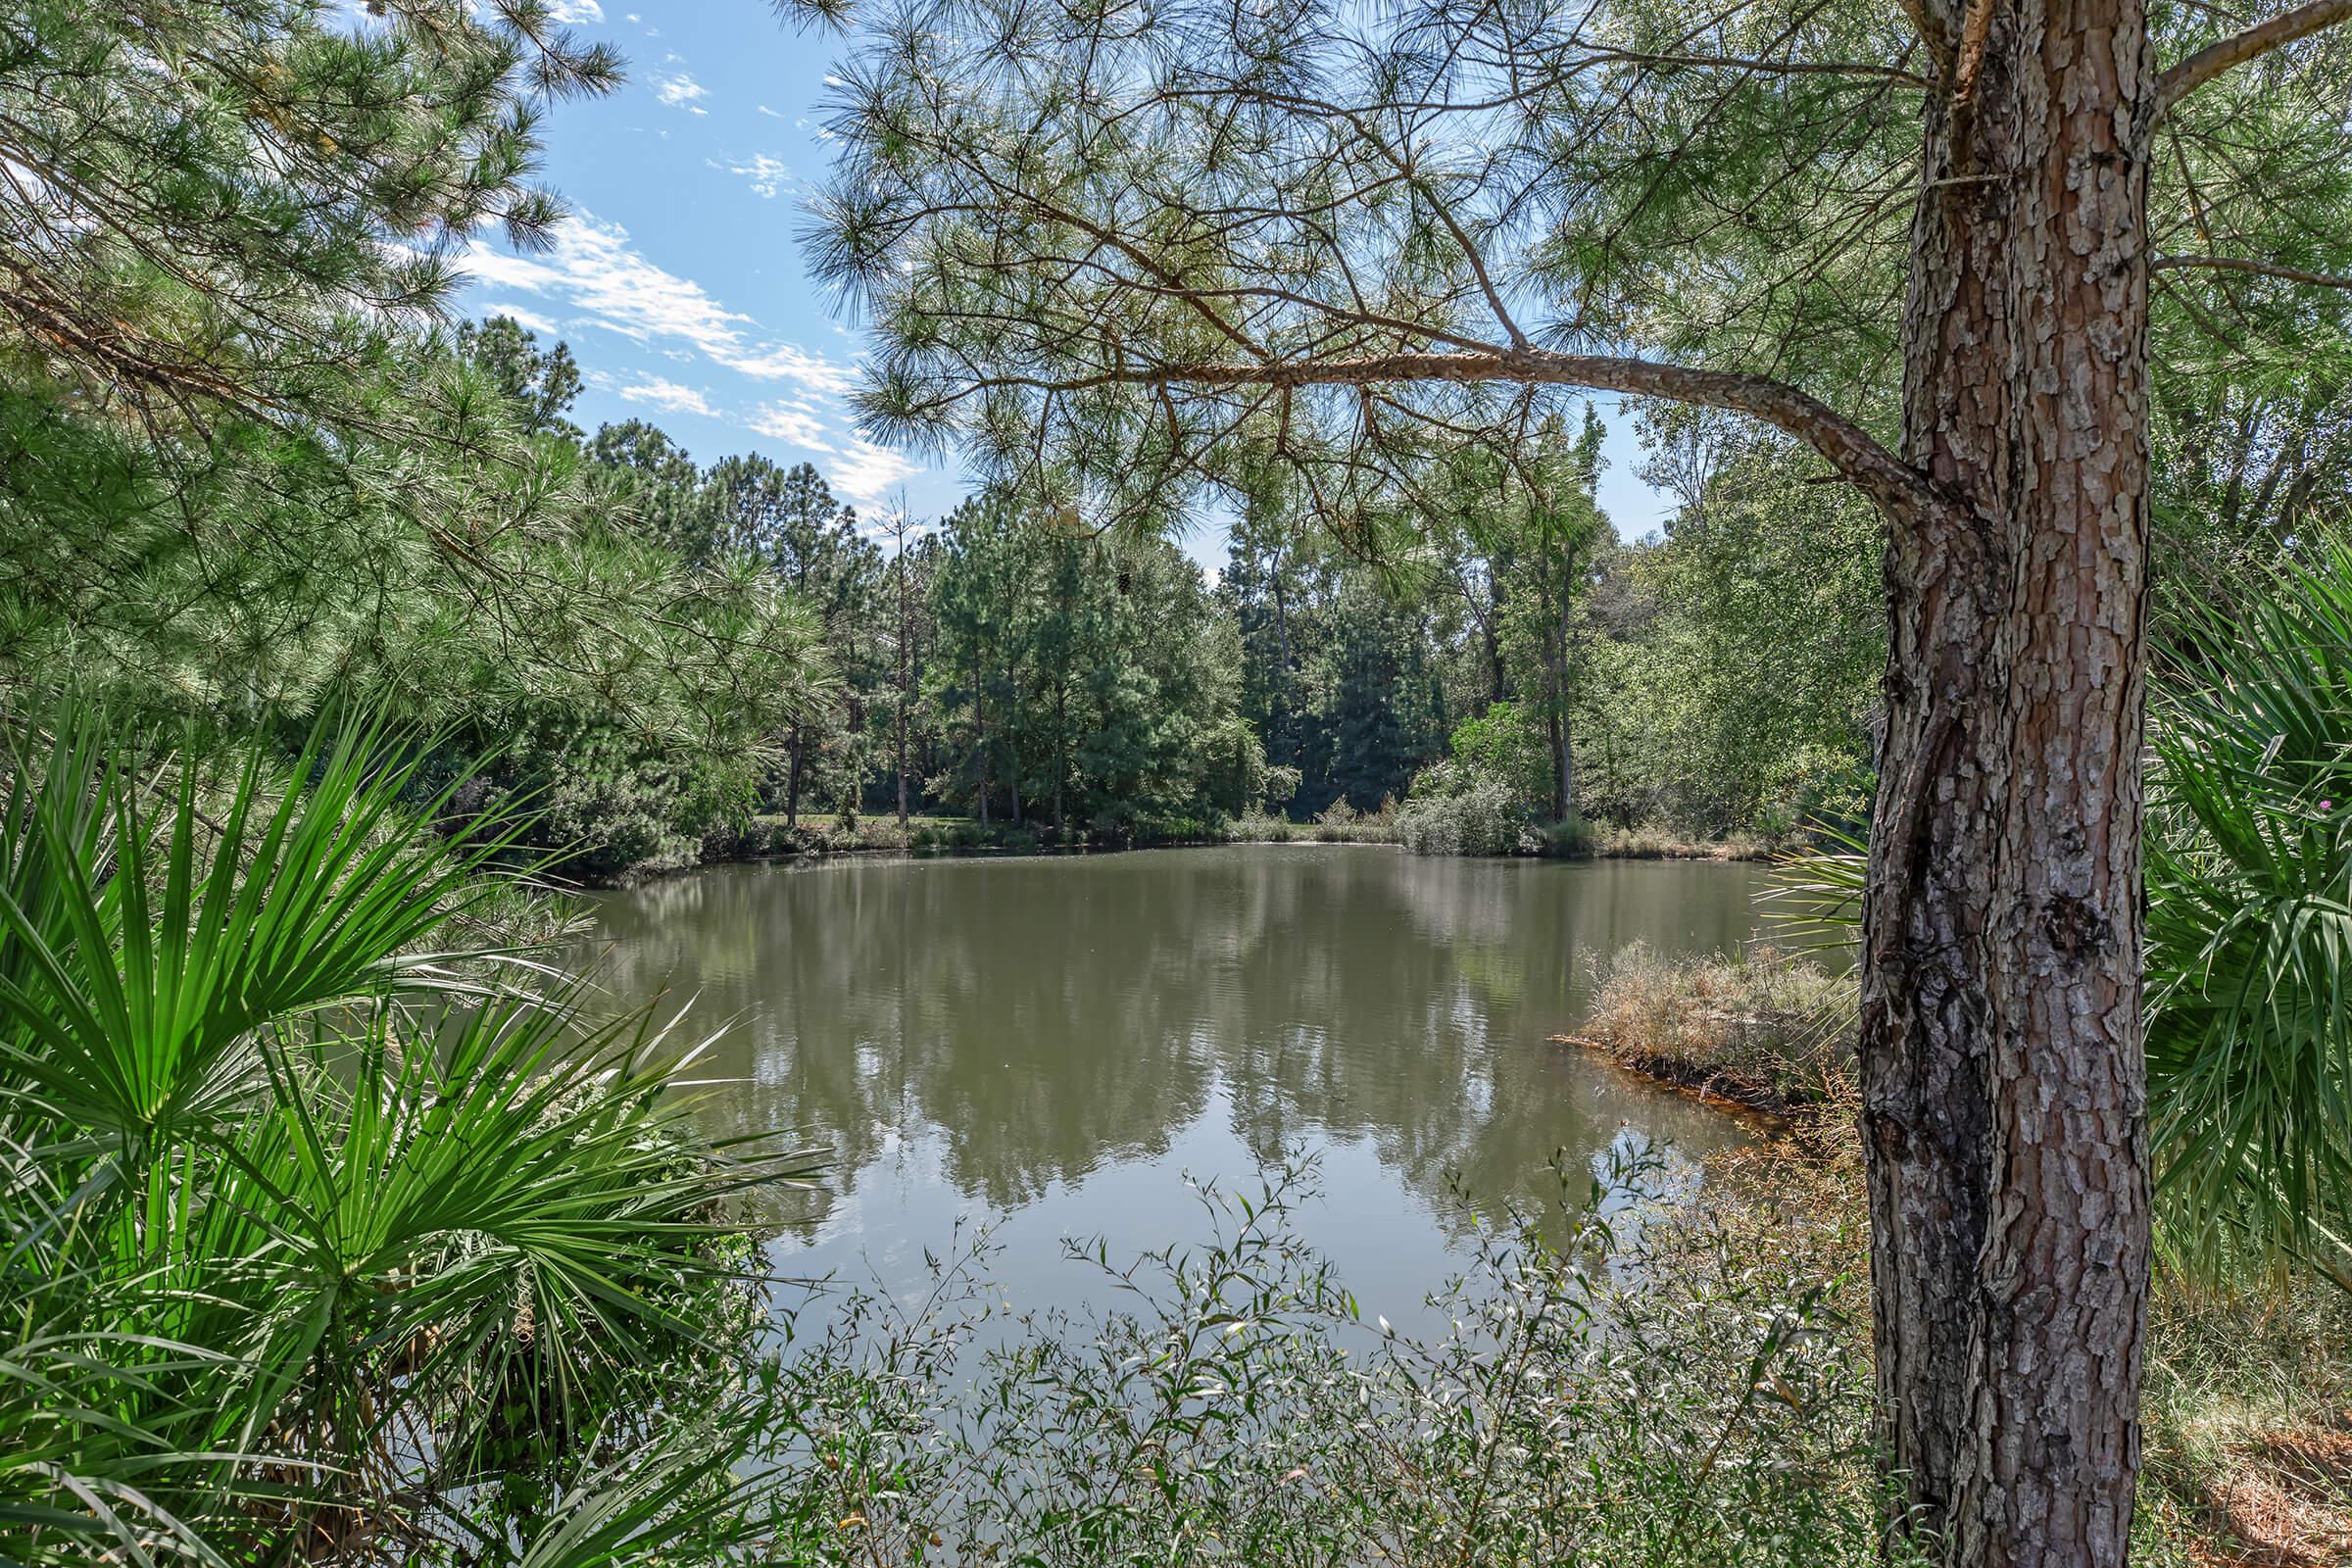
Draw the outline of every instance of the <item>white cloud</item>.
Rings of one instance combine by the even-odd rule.
[[[755,352],[721,361],[733,368],[757,379],[793,381],[814,392],[840,396],[855,390],[860,382],[856,367],[821,357],[791,343],[765,345]]]
[[[602,24],[604,17],[599,0],[555,0],[548,9],[551,20],[562,24]]]
[[[918,472],[918,467],[897,452],[873,442],[860,433],[854,433],[849,447],[829,468],[827,476],[833,486],[857,502],[869,508],[880,505],[892,489]]]
[[[724,309],[696,283],[652,265],[634,251],[625,228],[577,218],[557,228],[552,249],[545,257],[522,256],[492,247],[478,248],[466,262],[473,277],[493,285],[563,299],[597,324],[641,342],[663,337],[686,340],[714,360],[743,354],[740,330],[751,318]]]
[[[726,172],[746,177],[753,192],[764,198],[774,198],[783,187],[791,183],[794,177],[789,167],[780,160],[763,153],[753,157],[724,165]]]
[[[831,452],[836,450],[815,411],[807,405],[770,404],[763,407],[748,421],[750,429],[798,447],[820,452]]]
[[[619,388],[617,395],[626,400],[646,403],[670,412],[715,416],[717,413],[700,390],[659,377],[652,377],[640,383]]]
[[[561,302],[569,325],[597,325],[682,361],[689,350],[719,366],[756,380],[791,383],[808,394],[839,397],[857,387],[857,367],[788,343],[752,340],[747,331],[757,325],[750,317],[727,309],[693,280],[668,271],[639,255],[623,227],[579,216],[558,226],[548,254],[524,257],[488,243],[474,249],[465,263],[474,279],[493,288]]]
[[[767,105],[761,104],[757,107],[759,114],[783,121],[786,117]]]
[[[660,102],[672,108],[684,108],[697,116],[709,113],[695,102],[707,96],[707,90],[683,70],[672,74],[651,74],[648,80]]]
[[[545,316],[511,302],[487,301],[480,305],[476,313],[478,319],[502,316],[510,318],[528,330],[546,336],[560,335],[560,329],[554,321]]]

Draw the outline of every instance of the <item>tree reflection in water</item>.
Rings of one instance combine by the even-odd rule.
[[[825,1192],[790,1197],[777,1261],[796,1274],[838,1270],[909,1286],[962,1215],[1000,1216],[1001,1271],[1020,1307],[1059,1305],[1061,1238],[1102,1235],[1114,1254],[1185,1240],[1198,1209],[1179,1176],[1232,1177],[1296,1148],[1320,1154],[1324,1195],[1300,1216],[1360,1296],[1405,1309],[1446,1273],[1466,1215],[1455,1187],[1487,1206],[1555,1204],[1554,1153],[1574,1172],[1632,1141],[1664,1147],[1668,1178],[1740,1130],[1689,1100],[1653,1092],[1545,1038],[1577,1026],[1585,1010],[1589,956],[1640,940],[1672,954],[1731,949],[1754,934],[1755,868],[1695,863],[1479,861],[1418,858],[1376,847],[1295,846],[1164,851],[1095,857],[829,863],[719,869],[597,898],[601,978],[625,1002],[662,993],[735,1024],[715,1054],[722,1087],[707,1110],[715,1133],[792,1128],[835,1151]]]

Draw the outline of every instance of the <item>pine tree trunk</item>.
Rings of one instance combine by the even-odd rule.
[[[1952,504],[1894,520],[1886,564],[1892,617],[1884,747],[1865,913],[1861,1059],[1881,1400],[1892,1464],[1907,1476],[1915,1527],[1942,1536],[1947,1561],[1984,1567],[2123,1564],[2132,1504],[2149,1241],[2140,967],[2140,766],[2147,514],[2145,151],[2155,82],[2141,0],[1993,4],[1978,57],[1955,16],[1954,93],[1932,98],[1905,324],[1904,457],[1930,473]]]
[[[1557,754],[1559,778],[1558,799],[1555,805],[1555,820],[1565,822],[1574,814],[1574,800],[1576,781],[1573,731],[1564,715],[1560,722]]]
[[[801,725],[795,723],[789,732],[788,745],[789,758],[786,807],[787,828],[796,828],[803,774],[803,730]]]
[[[1563,572],[1556,631],[1557,643],[1552,674],[1552,702],[1555,717],[1553,736],[1556,764],[1555,820],[1566,822],[1573,809],[1575,775],[1572,727],[1569,715],[1571,636],[1570,625],[1574,601],[1575,582],[1572,556]]]
[[[1021,767],[1018,741],[1020,719],[1017,670],[1008,665],[1006,675],[1011,712],[1005,729],[1012,825],[1017,828],[1023,824],[1023,806],[1021,792]]]
[[[906,827],[908,818],[908,794],[906,764],[908,689],[908,653],[909,627],[904,535],[902,526],[897,564],[900,589],[900,617],[898,644],[898,697],[896,726],[897,822],[902,831]]]
[[[1556,704],[1547,705],[1549,710],[1546,714],[1546,738],[1553,764],[1552,813],[1554,821],[1566,819],[1571,760],[1563,718]]]
[[[979,671],[974,669],[974,709],[977,750],[979,759],[978,815],[983,829],[991,823],[990,798],[992,784],[991,761],[985,717],[984,695],[981,689]]]

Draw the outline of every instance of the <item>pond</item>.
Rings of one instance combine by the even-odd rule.
[[[704,1028],[728,1019],[705,1114],[717,1134],[789,1128],[833,1152],[823,1190],[780,1198],[773,1262],[792,1277],[831,1276],[911,1295],[965,1223],[993,1223],[998,1286],[1015,1312],[1088,1304],[1101,1276],[1066,1259],[1064,1240],[1101,1241],[1114,1259],[1199,1237],[1203,1214],[1185,1178],[1241,1182],[1294,1151],[1316,1156],[1318,1190],[1297,1221],[1372,1314],[1413,1322],[1423,1296],[1458,1267],[1471,1199],[1482,1207],[1557,1205],[1556,1155],[1578,1189],[1610,1152],[1654,1149],[1667,1180],[1694,1180],[1696,1159],[1743,1133],[1719,1112],[1649,1087],[1546,1037],[1576,1028],[1587,1014],[1593,959],[1639,940],[1671,955],[1733,950],[1753,935],[1760,868],[1691,862],[1475,860],[1414,858],[1381,846],[1236,846],[1061,858],[881,859],[720,868],[592,899],[601,979],[621,1000],[692,1001]]]

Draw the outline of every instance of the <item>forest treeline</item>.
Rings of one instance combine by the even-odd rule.
[[[428,551],[413,555],[397,616],[317,611],[284,639],[220,660],[205,681],[184,675],[254,628],[181,613],[154,617],[145,638],[186,646],[177,671],[127,636],[105,677],[113,701],[226,729],[239,713],[300,715],[320,696],[388,703],[441,725],[450,769],[488,757],[453,802],[466,817],[529,814],[528,836],[589,879],[824,842],[820,828],[901,809],[1000,827],[1098,843],[1198,837],[1260,814],[1299,822],[1477,801],[1514,822],[1657,824],[1686,837],[1788,833],[1803,821],[1855,821],[1867,802],[1870,708],[1882,658],[1874,525],[1865,510],[1817,485],[1785,442],[1728,429],[1659,431],[1651,479],[1677,487],[1683,509],[1658,537],[1623,540],[1594,502],[1601,426],[1546,430],[1541,458],[1557,481],[1542,505],[1484,492],[1434,505],[1418,547],[1381,553],[1315,531],[1272,495],[1231,517],[1195,519],[1231,541],[1213,581],[1166,534],[1103,534],[986,492],[932,520],[894,506],[862,518],[813,467],[742,453],[703,464],[642,419],[582,430],[569,418],[581,377],[569,348],[498,317],[436,343],[437,368],[479,420],[528,455],[541,534],[506,538],[520,606],[471,594]]]
[[[1684,841],[1854,829],[1866,818],[1885,647],[1880,526],[1870,510],[1787,439],[1715,416],[1640,408],[1646,478],[1678,508],[1654,536],[1625,539],[1594,501],[1602,429],[1547,425],[1532,462],[1545,487],[1462,482],[1429,497],[1410,545],[1371,544],[1312,527],[1278,491],[1193,525],[1226,532],[1226,558],[1212,581],[1167,534],[1102,533],[987,492],[931,520],[894,505],[863,518],[810,466],[735,454],[704,466],[645,420],[581,431],[567,419],[580,380],[568,350],[502,318],[462,329],[452,350],[549,466],[575,478],[580,528],[607,559],[647,562],[683,604],[752,606],[778,691],[763,705],[715,702],[736,661],[675,662],[660,700],[701,710],[692,733],[584,693],[515,708],[487,650],[467,685],[442,688],[463,747],[503,748],[466,803],[537,802],[548,847],[573,846],[587,877],[825,842],[813,825],[909,811],[1097,843],[1197,837],[1261,814],[1295,821],[1403,811],[1408,841],[1474,849],[1581,845],[1586,826],[1656,827]],[[2176,409],[2158,496],[2161,603],[2223,603],[2345,522],[2352,446],[2299,386],[2221,388],[2211,409]],[[1511,835],[1496,824],[1570,824],[1567,836]]]
[[[942,518],[858,515],[812,467],[741,453],[702,464],[652,423],[573,424],[581,372],[569,350],[503,318],[383,342],[340,389],[342,426],[295,425],[229,407],[158,442],[37,376],[1,377],[0,675],[20,697],[66,694],[212,744],[273,727],[288,746],[323,705],[400,713],[438,737],[424,785],[467,774],[450,808],[464,818],[514,819],[584,880],[829,842],[811,827],[900,811],[990,826],[1111,844],[1213,835],[1239,820],[1399,813],[1408,843],[1445,850],[1580,846],[1587,825],[1655,826],[1685,840],[1855,826],[1866,813],[1884,648],[1879,526],[1870,510],[1787,438],[1712,416],[1641,408],[1647,478],[1678,504],[1654,537],[1624,539],[1594,502],[1600,426],[1544,428],[1523,484],[1472,471],[1428,494],[1408,541],[1316,528],[1279,488],[1163,532],[1093,534],[1064,516],[983,491]],[[2248,379],[2208,389],[2168,412],[2159,466],[2160,598],[2209,602],[2343,520],[2352,445],[2305,385]],[[1226,531],[1229,551],[1213,582],[1169,539],[1187,526]]]
[[[1109,842],[1199,834],[1243,816],[1366,812],[1487,780],[1527,819],[1662,823],[1688,835],[1780,829],[1820,812],[1850,818],[1867,795],[1868,718],[1880,655],[1871,523],[1770,438],[1715,432],[1682,513],[1658,539],[1621,541],[1591,498],[1598,427],[1551,442],[1566,480],[1551,511],[1468,504],[1433,518],[1426,549],[1378,556],[1303,527],[1274,500],[1228,520],[1231,552],[1213,583],[1165,536],[1098,535],[984,493],[938,519],[858,516],[812,467],[742,453],[701,465],[659,428],[639,420],[584,431],[569,420],[581,374],[569,349],[497,318],[387,350],[381,373],[406,382],[397,418],[431,421],[433,442],[327,438],[220,417],[202,444],[159,446],[98,421],[36,381],[0,381],[9,576],[0,592],[0,668],[19,692],[69,692],[140,721],[220,741],[272,725],[291,740],[322,703],[398,711],[440,736],[439,780],[487,757],[452,807],[467,816],[528,811],[535,844],[574,851],[573,873],[590,879],[795,842],[804,820],[896,812],[903,770],[908,808]],[[250,527],[251,550],[211,549],[207,529]]]

